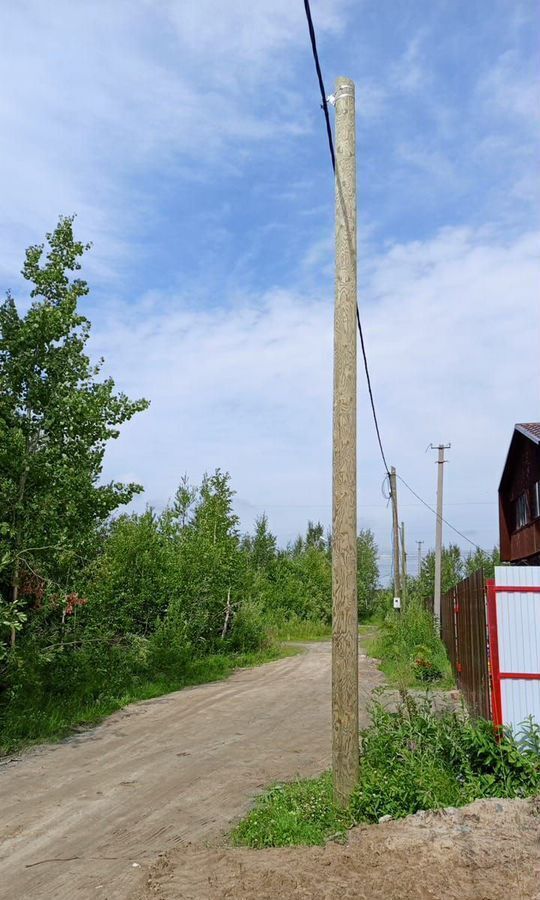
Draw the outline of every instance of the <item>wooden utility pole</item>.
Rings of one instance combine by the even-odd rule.
[[[336,802],[345,807],[357,783],[359,755],[358,714],[358,631],[357,584],[356,460],[356,329],[357,279],[355,90],[353,80],[342,77],[337,79],[335,93],[336,133],[336,271],[334,340],[333,466],[332,590],[333,600],[332,649],[332,735],[334,793]]]
[[[401,558],[402,566],[401,582],[402,598],[402,606],[404,606],[407,598],[407,558],[405,540],[405,526],[403,521],[401,524],[401,546],[402,554]]]
[[[392,466],[390,472],[390,485],[392,509],[393,533],[393,561],[394,583],[394,598],[401,598],[400,556],[399,549],[399,526],[397,496],[397,484],[396,469]]]
[[[442,561],[443,489],[443,466],[446,461],[444,458],[444,450],[450,448],[451,444],[444,445],[444,444],[435,445],[431,444],[429,448],[438,450],[437,505],[436,528],[435,571],[434,598],[434,607],[433,611],[435,620],[439,628],[441,620],[441,583]]]
[[[417,571],[417,575],[419,578],[421,573],[422,557],[422,550],[421,548],[423,543],[422,539],[417,541],[418,549],[418,554]]]

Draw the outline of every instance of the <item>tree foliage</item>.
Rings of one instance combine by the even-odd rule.
[[[115,393],[112,379],[99,380],[100,364],[93,365],[85,352],[91,325],[79,309],[79,301],[89,293],[86,281],[71,275],[81,268],[80,259],[88,246],[74,239],[72,218],[61,218],[54,232],[47,235],[48,248],[38,245],[28,248],[22,274],[31,285],[31,303],[25,314],[20,314],[10,293],[0,307],[0,529],[3,539],[3,593],[8,595],[12,612],[21,605],[22,574],[35,572],[65,583],[78,558],[87,554],[97,526],[142,489],[139,484],[99,483],[106,443],[119,435],[119,426],[148,405],[145,400],[130,401],[123,393]]]
[[[479,569],[483,569],[485,577],[493,577],[493,568],[500,563],[499,549],[495,547],[490,554],[478,548],[472,553],[464,557],[458,545],[452,544],[442,549],[441,580],[442,594],[456,586],[458,582]],[[414,592],[432,609],[434,590],[435,568],[435,551],[429,551],[425,556],[422,562],[420,575],[413,587]]]
[[[377,559],[377,548],[373,532],[368,529],[360,530],[357,540],[357,587],[359,620],[368,618],[373,614],[377,599],[377,591],[379,579],[379,571]]]

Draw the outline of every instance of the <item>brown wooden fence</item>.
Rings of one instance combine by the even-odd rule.
[[[456,587],[443,595],[441,599],[441,628],[442,638],[447,650],[458,686],[472,715],[491,719],[491,704],[488,653],[488,640],[486,596],[486,587],[483,572],[479,570],[460,582]]]

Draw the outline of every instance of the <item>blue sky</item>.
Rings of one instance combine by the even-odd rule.
[[[25,297],[18,273],[25,247],[53,227],[59,213],[77,212],[79,236],[94,243],[84,272],[93,289],[85,310],[94,323],[92,351],[106,356],[106,369],[125,391],[151,399],[151,409],[128,426],[107,456],[107,477],[140,479],[147,489],[143,501],[162,507],[186,470],[195,480],[217,465],[231,472],[244,528],[265,508],[282,542],[291,539],[310,517],[330,522],[331,343],[333,279],[333,181],[301,0],[198,0],[136,0],[86,3],[22,1],[1,8],[3,98],[0,102],[0,286]],[[360,299],[384,441],[389,460],[429,502],[434,502],[435,466],[425,447],[430,441],[452,441],[446,475],[447,516],[474,541],[489,548],[497,539],[496,489],[514,422],[539,419],[539,156],[538,25],[535,2],[313,0],[313,12],[328,91],[340,73],[352,77],[357,84]],[[359,399],[359,524],[375,530],[387,572],[390,518],[379,488],[383,476],[363,387]],[[400,498],[412,555],[416,539],[433,544],[434,518],[402,490]]]

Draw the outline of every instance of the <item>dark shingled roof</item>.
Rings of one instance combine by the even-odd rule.
[[[516,424],[515,428],[527,437],[535,442],[535,443],[540,444],[540,421],[535,423],[528,423]]]

